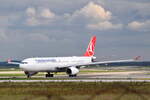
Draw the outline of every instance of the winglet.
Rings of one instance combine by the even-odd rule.
[[[10,63],[12,61],[9,57],[7,60],[7,63]]]
[[[134,59],[135,61],[140,59],[142,57],[140,56],[136,56]]]
[[[84,55],[85,56],[94,56],[94,55],[95,51],[94,53],[96,41],[96,36],[93,36],[91,39],[87,49]]]

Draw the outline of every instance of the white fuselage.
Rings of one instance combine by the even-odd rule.
[[[72,57],[42,57],[32,58],[28,58],[22,61],[22,64],[20,64],[20,68],[25,71],[32,71],[36,72],[45,71],[57,71],[58,68],[70,67],[80,64],[86,64],[92,62],[92,57],[79,57],[76,56]]]

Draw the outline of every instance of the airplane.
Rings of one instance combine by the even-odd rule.
[[[128,62],[138,60],[139,56],[134,59],[123,60],[107,61],[97,62],[95,61],[96,57],[94,56],[95,52],[96,36],[92,36],[87,49],[83,56],[79,56],[63,57],[41,57],[29,58],[25,59],[20,62],[14,62],[9,59],[8,62],[10,64],[18,64],[20,68],[24,71],[25,75],[29,78],[33,75],[37,74],[39,72],[46,72],[48,73],[44,76],[47,77],[54,77],[54,74],[51,73],[58,72],[67,72],[65,73],[69,75],[69,77],[76,77],[79,72],[79,69],[83,67],[94,65],[104,64],[113,63]]]

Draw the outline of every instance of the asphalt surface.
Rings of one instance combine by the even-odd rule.
[[[27,78],[24,76],[8,77],[3,76],[1,77],[0,78],[0,82],[150,82],[150,71],[126,71],[124,72],[103,72],[97,73],[99,72],[91,73],[79,73],[77,77],[69,77],[66,75],[56,75],[52,78],[46,78],[43,76],[34,76],[30,79],[28,80],[20,79],[23,78]],[[40,78],[39,80],[35,78]],[[9,79],[4,79],[7,78]]]

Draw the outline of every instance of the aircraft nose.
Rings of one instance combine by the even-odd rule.
[[[24,70],[25,68],[26,70],[26,66],[24,64],[20,64],[19,67],[19,68]]]
[[[19,64],[19,68],[23,69],[22,68],[22,64]]]

